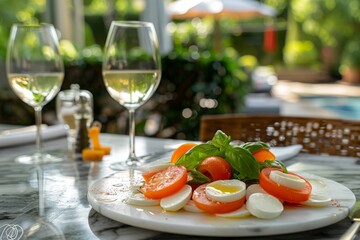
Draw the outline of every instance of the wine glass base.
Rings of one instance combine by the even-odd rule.
[[[44,218],[40,217],[39,219],[31,218],[27,218],[28,221],[26,225],[24,223],[24,225],[29,227],[23,229],[20,227],[23,225],[17,225],[19,226],[19,230],[18,232],[14,232],[16,238],[11,238],[14,239],[22,239],[21,236],[23,235],[30,239],[65,239],[64,233],[63,233],[61,229],[48,220]],[[30,221],[32,224],[29,226],[28,225]]]
[[[133,169],[138,167],[142,165],[143,163],[138,159],[137,158],[133,159],[130,158],[123,162],[120,162],[112,163],[110,166],[111,169],[118,171]]]
[[[55,163],[63,161],[63,159],[52,155],[50,154],[35,154],[31,155],[22,155],[15,158],[15,162],[23,164],[42,164],[51,163]]]

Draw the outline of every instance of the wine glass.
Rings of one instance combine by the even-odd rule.
[[[48,154],[42,153],[41,140],[41,115],[43,106],[53,99],[60,89],[63,80],[64,70],[62,59],[60,55],[58,39],[56,32],[53,26],[49,24],[32,25],[18,24],[14,24],[11,29],[9,41],[7,50],[6,65],[7,74],[9,83],[12,89],[21,100],[34,108],[35,112],[36,132],[36,153],[32,155],[25,155],[17,157],[15,161],[26,164],[33,164],[62,161],[60,158]]]
[[[108,92],[113,99],[117,101],[129,111],[129,154],[128,159],[124,162],[113,163],[110,167],[115,170],[123,170],[139,166],[143,163],[135,154],[135,110],[148,100],[153,94],[159,85],[161,76],[161,62],[157,37],[153,24],[148,22],[132,21],[112,21],[105,45],[105,51],[102,68],[104,81]]]

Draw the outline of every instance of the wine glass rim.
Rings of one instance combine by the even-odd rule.
[[[22,28],[41,28],[48,27],[52,28],[55,27],[51,24],[47,23],[17,23],[13,24],[13,27]]]
[[[138,27],[152,27],[153,25],[153,23],[152,22],[140,21],[114,21],[113,20],[112,25],[121,26]]]

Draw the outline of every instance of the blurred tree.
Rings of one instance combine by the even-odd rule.
[[[341,0],[293,0],[291,3],[291,11],[293,19],[295,23],[289,28],[289,32],[293,31],[297,31],[297,34],[293,34],[293,38],[297,38],[299,40],[311,40],[317,47],[322,56],[321,60],[329,72],[334,69],[338,70],[339,65],[342,64],[342,59],[347,60],[343,62],[349,64],[351,60],[353,65],[357,65],[360,69],[360,51],[352,52],[350,57],[345,56],[351,52],[344,49],[354,49],[348,44],[355,44],[352,42],[357,41],[359,45],[358,36],[360,32],[360,0],[349,0],[345,1]]]
[[[6,55],[6,47],[8,42],[8,38],[12,24],[17,23],[38,23],[39,21],[36,15],[37,12],[44,7],[45,0],[34,0],[22,1],[2,0],[0,3],[0,17],[1,15],[0,22],[0,59],[4,59]]]
[[[295,20],[302,23],[301,29],[306,33],[313,36],[317,36],[321,42],[323,46],[336,47],[340,47],[343,42],[348,40],[353,37],[354,32],[360,23],[360,11],[359,13],[360,3],[358,0],[349,0],[345,1],[339,0],[292,0],[291,10]]]

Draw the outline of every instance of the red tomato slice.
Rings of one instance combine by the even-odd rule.
[[[234,211],[238,209],[243,205],[245,201],[245,197],[239,200],[231,202],[222,202],[210,200],[206,195],[205,189],[208,184],[208,183],[201,185],[194,190],[192,197],[192,199],[197,207],[209,213],[214,213],[212,214],[221,213],[225,213]]]
[[[142,177],[144,178],[145,182],[148,182],[152,176],[159,172],[160,171],[154,171],[150,172],[146,172],[142,173]]]
[[[159,199],[173,194],[182,188],[186,184],[187,180],[187,169],[183,166],[171,166],[156,173],[147,181],[146,181],[141,189],[144,195],[149,198],[154,199]]]
[[[291,203],[300,203],[305,201],[309,199],[312,189],[312,187],[310,183],[304,178],[294,173],[289,172],[288,174],[291,174],[301,178],[304,179],[306,184],[304,188],[300,190],[294,189],[287,187],[281,185],[271,180],[269,176],[271,171],[274,170],[282,171],[281,169],[275,168],[263,168],[260,174],[259,181],[261,187],[268,193],[284,201]]]
[[[220,157],[216,156],[211,156],[206,158],[201,162],[197,168],[197,170],[201,172],[203,174],[211,179],[211,181],[221,180],[225,180],[230,179],[231,175],[232,177],[232,172],[230,164],[224,159]]]
[[[274,154],[267,149],[261,149],[257,151],[252,154],[257,160],[259,162],[264,162],[266,160],[275,160],[275,158],[276,158]]]

